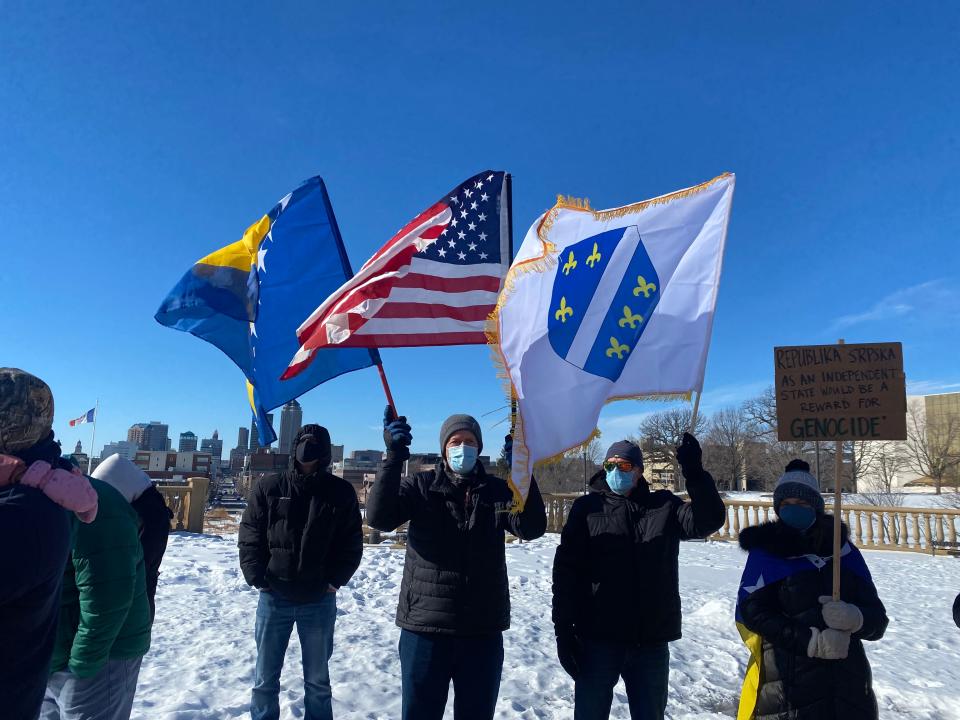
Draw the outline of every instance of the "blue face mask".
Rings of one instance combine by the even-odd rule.
[[[805,505],[781,505],[779,513],[780,519],[789,526],[802,531],[809,529],[814,523],[816,519],[816,513],[814,509]]]
[[[478,456],[478,449],[473,446],[462,444],[463,445],[452,446],[447,448],[447,460],[451,468],[455,473],[462,474],[469,473],[475,466]]]
[[[633,488],[634,482],[633,472],[615,469],[606,472],[606,481],[610,489],[615,493],[621,495],[625,495]]]

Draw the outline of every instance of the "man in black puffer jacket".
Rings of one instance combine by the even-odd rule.
[[[362,528],[358,501],[352,485],[326,471],[331,461],[331,442],[326,428],[309,423],[296,435],[290,470],[262,478],[253,489],[239,531],[240,565],[247,583],[261,590],[255,628],[258,653],[251,707],[252,720],[279,720],[280,677],[286,648],[295,623],[301,642],[305,690],[305,717],[309,720],[331,720],[332,702],[328,665],[332,653],[337,589],[348,582],[359,566],[362,556]]]
[[[846,526],[842,526],[840,601],[832,601],[834,516],[824,515],[824,502],[806,462],[792,460],[773,492],[777,520],[742,530],[739,543],[749,554],[741,583],[737,608],[738,629],[752,651],[748,674],[756,674],[744,686],[738,716],[759,720],[875,720],[880,716],[872,687],[870,666],[862,642],[881,639],[889,622],[861,553],[848,541]]]
[[[707,537],[724,524],[725,508],[711,476],[702,467],[699,443],[688,433],[677,453],[691,500],[688,504],[668,490],[651,492],[642,475],[643,463],[640,448],[630,441],[615,442],[609,449],[603,467],[590,481],[591,493],[574,501],[556,552],[553,574],[553,615],[560,663],[575,681],[575,720],[592,720],[609,718],[614,687],[622,675],[625,683],[632,718],[662,718],[666,707],[669,667],[669,642],[681,638],[681,608],[678,584],[679,541]]]
[[[534,481],[522,512],[511,512],[513,494],[505,481],[487,473],[477,459],[483,445],[480,425],[469,415],[452,415],[441,427],[440,443],[443,460],[436,470],[401,479],[404,461],[409,457],[410,427],[404,418],[396,419],[388,406],[384,421],[388,458],[367,500],[367,521],[371,526],[387,532],[409,521],[405,564],[396,621],[402,629],[399,648],[402,674],[402,720],[441,720],[451,680],[454,685],[454,716],[456,720],[490,720],[495,712],[503,661],[502,632],[510,627],[510,605],[505,553],[505,531],[527,541],[542,536],[546,529],[545,506]]]

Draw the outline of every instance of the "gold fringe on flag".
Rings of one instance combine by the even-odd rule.
[[[558,194],[556,204],[542,216],[537,227],[537,236],[541,243],[540,254],[535,257],[516,263],[508,270],[495,307],[487,318],[485,331],[497,377],[503,382],[506,401],[512,405],[517,396],[500,344],[499,320],[500,312],[515,289],[516,280],[523,274],[545,272],[557,266],[556,245],[549,240],[549,235],[561,210],[588,212],[598,221],[607,221],[638,213],[652,207],[696,195],[732,174],[724,173],[708,181],[692,187],[622,207],[599,211],[592,208],[589,199]],[[692,390],[611,397],[604,404],[624,400],[668,402],[691,401]],[[522,414],[518,408],[512,429],[515,457],[528,464],[529,456],[524,437]],[[569,452],[583,448],[601,434],[597,428],[584,440],[536,464],[541,465],[556,462]],[[507,482],[513,493],[511,512],[521,511],[525,502],[508,471]]]

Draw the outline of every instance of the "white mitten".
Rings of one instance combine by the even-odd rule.
[[[860,630],[863,625],[863,615],[857,606],[843,601],[835,601],[829,596],[820,596],[819,601],[823,604],[822,613],[825,622],[829,628],[854,633]]]
[[[839,660],[847,657],[850,640],[850,633],[829,628],[822,630],[811,627],[812,635],[807,650],[808,657],[829,660]]]

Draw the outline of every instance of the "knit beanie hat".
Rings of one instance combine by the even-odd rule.
[[[457,432],[463,430],[469,431],[476,437],[478,445],[478,455],[482,450],[483,445],[481,428],[476,419],[469,415],[463,414],[456,414],[447,418],[442,425],[440,432],[440,441],[441,455],[445,456],[446,445],[450,437]]]
[[[824,501],[819,489],[819,484],[817,480],[810,472],[809,464],[799,459],[794,459],[786,466],[784,474],[777,481],[773,497],[774,507],[775,512],[779,515],[780,506],[786,498],[796,498],[802,500],[811,506],[818,515],[825,513]]]
[[[636,467],[643,468],[643,459],[641,450],[638,445],[627,440],[622,440],[613,443],[608,449],[604,459],[608,459],[615,456],[631,461]]]
[[[38,378],[24,371],[14,368],[0,368],[0,453],[15,454],[19,451],[28,449],[38,444],[51,434],[54,410],[53,395],[48,385]]]
[[[143,470],[128,459],[115,453],[99,464],[92,474],[93,477],[113,487],[131,504],[153,485],[150,477]]]

